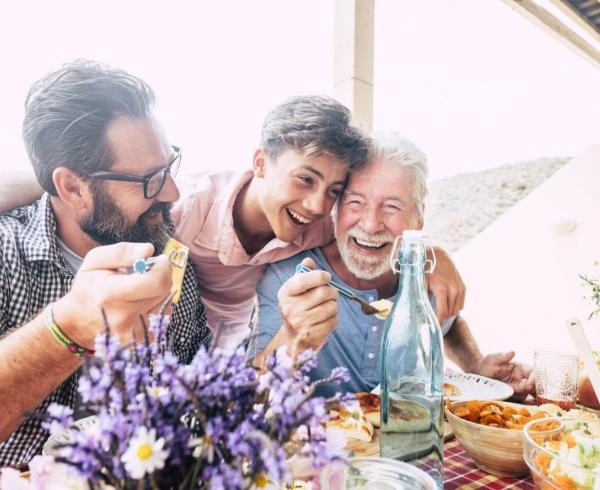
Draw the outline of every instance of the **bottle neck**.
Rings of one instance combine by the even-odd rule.
[[[401,296],[421,297],[426,297],[426,292],[424,274],[425,262],[426,260],[424,244],[422,239],[402,239],[399,255],[399,269],[400,271],[399,284],[401,292]]]

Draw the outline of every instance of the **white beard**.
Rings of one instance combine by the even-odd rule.
[[[391,250],[382,257],[367,257],[354,253],[351,249],[349,243],[352,237],[365,240],[394,243],[394,237],[388,232],[381,232],[375,235],[371,236],[367,234],[358,227],[354,227],[347,231],[341,236],[338,235],[337,226],[334,226],[336,241],[341,258],[348,270],[355,276],[360,279],[367,280],[373,280],[387,273],[391,270],[390,259]]]

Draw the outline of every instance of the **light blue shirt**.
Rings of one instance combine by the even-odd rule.
[[[370,391],[379,384],[380,368],[380,346],[382,329],[385,321],[362,313],[359,304],[340,295],[339,299],[338,326],[331,334],[325,346],[319,351],[317,367],[310,373],[311,381],[326,378],[335,367],[342,366],[348,369],[351,381],[338,385],[322,385],[317,390],[317,395],[330,396],[336,391],[353,392]],[[377,289],[359,290],[350,287],[334,272],[324,256],[320,248],[314,248],[282,261],[270,264],[257,288],[257,294],[259,306],[257,331],[250,344],[249,354],[255,355],[263,350],[280,328],[283,322],[279,308],[277,294],[280,288],[295,272],[295,268],[306,256],[315,260],[317,267],[330,273],[333,280],[351,290],[361,299],[368,303],[379,299]],[[455,321],[456,316],[444,322],[442,329],[444,336]],[[429,298],[435,311],[435,298],[430,294]]]

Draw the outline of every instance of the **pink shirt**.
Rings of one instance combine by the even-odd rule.
[[[251,256],[247,254],[240,242],[234,229],[232,212],[235,199],[242,188],[252,177],[252,171],[242,172],[212,172],[200,175],[199,181],[195,183],[193,189],[174,209],[172,214],[177,227],[176,232],[178,239],[190,248],[190,259],[196,271],[200,287],[200,294],[207,311],[208,324],[217,338],[217,345],[234,345],[250,334],[249,325],[257,285],[262,277],[267,264],[288,258],[302,251],[323,245],[333,238],[332,220],[325,219],[314,224],[291,244],[275,238],[258,252]]]

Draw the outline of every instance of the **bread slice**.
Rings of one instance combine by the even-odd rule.
[[[455,385],[448,383],[444,383],[443,386],[443,392],[445,396],[453,396],[460,395],[461,393],[460,389],[455,386]]]

